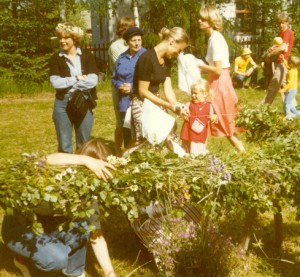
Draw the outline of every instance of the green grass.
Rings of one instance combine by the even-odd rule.
[[[10,94],[0,100],[0,113],[1,119],[0,124],[1,134],[0,139],[1,159],[17,159],[22,152],[44,151],[46,153],[56,152],[57,146],[56,136],[52,119],[52,111],[54,99],[54,92],[34,94],[30,96]],[[262,276],[267,277],[284,276],[295,277],[300,276],[300,245],[299,241],[300,231],[300,224],[295,221],[295,210],[291,207],[283,211],[285,226],[285,241],[281,251],[277,250],[272,243],[273,230],[272,223],[272,215],[265,214],[260,216],[255,228],[256,236],[263,244],[262,250],[251,245],[249,251],[246,256],[233,255],[231,260],[231,273],[220,275],[233,277],[248,276],[255,277]],[[125,216],[117,212],[112,212],[112,214],[106,221],[102,222],[103,229],[108,245],[117,276],[123,277],[128,276],[146,276],[153,277],[158,275],[157,271],[151,257],[140,244],[129,226]],[[95,120],[92,133],[93,137],[100,137],[106,140],[110,146],[113,146],[114,116],[111,100],[109,79],[98,86],[98,105],[95,111]],[[0,236],[0,277],[15,276],[20,276],[18,271],[13,264],[13,254],[5,248]],[[259,103],[264,96],[263,90],[243,89],[238,91],[239,100],[255,105]],[[236,151],[225,138],[209,138],[208,148],[211,152],[228,151]],[[228,222],[224,220],[222,227],[222,232],[238,241],[242,223],[237,218],[236,222]],[[86,272],[88,277],[101,276],[102,272],[90,248],[88,249]],[[179,100],[185,102],[189,100],[185,94],[177,94]],[[49,276],[33,269],[33,277]],[[282,102],[279,95],[273,105],[282,107]],[[2,222],[4,212],[0,209],[0,222]],[[253,146],[245,143],[247,149]],[[178,119],[179,127],[183,121]],[[295,264],[284,261],[285,259]]]

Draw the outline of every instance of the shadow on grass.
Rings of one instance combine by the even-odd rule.
[[[266,226],[263,227],[264,231],[259,234],[264,244],[264,250],[266,254],[269,259],[265,259],[274,267],[274,272],[278,273],[282,276],[295,277],[300,277],[300,246],[299,242],[300,224],[299,222],[283,222],[283,232],[284,238],[283,242],[282,247],[276,247],[276,243],[274,240],[274,222],[272,221]],[[257,255],[261,255],[261,258],[265,258],[265,256],[260,249],[257,249]]]
[[[245,260],[245,264],[251,260],[251,255],[262,261],[256,264],[256,269],[259,273],[268,272],[272,272],[271,276],[300,277],[300,246],[299,241],[300,223],[291,218],[286,218],[283,214],[283,230],[284,238],[282,247],[278,247],[275,240],[275,235],[273,214],[269,213],[264,214],[259,214],[250,232],[251,234],[251,239]],[[220,228],[223,234],[227,237],[231,236],[235,244],[239,244],[243,236],[244,226],[244,221],[238,219],[228,220],[228,218],[221,223]],[[270,275],[262,275],[266,277]]]
[[[104,236],[107,242],[109,251],[112,259],[127,264],[131,267],[132,271],[141,266],[141,269],[137,270],[136,274],[146,271],[153,276],[157,276],[157,271],[152,256],[143,245],[135,234],[133,230],[130,226],[125,214],[119,211],[113,209],[110,211],[111,215],[105,221],[101,223]],[[119,272],[118,276],[125,276],[131,272],[123,272],[123,274]],[[116,268],[116,263],[114,263],[114,267]],[[135,276],[139,276],[141,275],[132,275]],[[117,274],[118,272],[117,268],[116,270]]]

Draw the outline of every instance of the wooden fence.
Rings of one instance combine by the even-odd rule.
[[[94,54],[98,68],[99,68],[100,72],[106,74],[108,69],[108,46],[105,44],[99,45],[101,44],[95,45],[97,44],[91,45],[93,44],[87,44],[82,46],[82,48],[89,51]]]
[[[241,49],[246,47],[251,49],[253,58],[258,62],[263,53],[259,38],[255,37],[245,37],[243,38],[239,38],[236,42],[236,47],[230,49],[230,54],[231,62],[233,62],[236,57],[240,55],[241,51]],[[105,76],[108,72],[108,45],[106,44],[97,44],[99,45],[85,44],[87,45],[83,45],[83,49],[85,49],[91,51],[94,55],[96,59],[97,65],[101,73],[105,74]]]
[[[233,59],[240,55],[243,48],[250,48],[252,52],[252,57],[256,60],[258,61],[262,55],[263,53],[263,51],[260,39],[259,37],[244,37],[236,40],[236,47],[232,49],[231,49],[230,53],[231,59]]]

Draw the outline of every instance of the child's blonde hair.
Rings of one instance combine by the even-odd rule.
[[[273,44],[275,45],[279,45],[278,46],[282,44],[283,43],[283,39],[280,37],[275,37],[273,40]]]
[[[288,61],[289,65],[292,67],[298,67],[300,63],[300,58],[296,56],[290,56],[289,60]]]
[[[193,90],[197,89],[204,94],[205,99],[207,100],[211,100],[213,96],[213,92],[211,88],[210,87],[209,82],[204,79],[199,79],[191,84],[191,92],[193,92]]]

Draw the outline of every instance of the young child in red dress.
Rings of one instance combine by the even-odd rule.
[[[217,115],[214,113],[212,105],[210,101],[212,96],[212,91],[208,82],[204,79],[200,79],[191,85],[191,101],[188,103],[186,108],[188,109],[190,113],[189,120],[184,122],[182,127],[181,134],[181,138],[183,142],[183,146],[187,152],[196,156],[201,154],[204,155],[207,153],[206,147],[207,135],[208,123],[216,123],[218,119]]]

